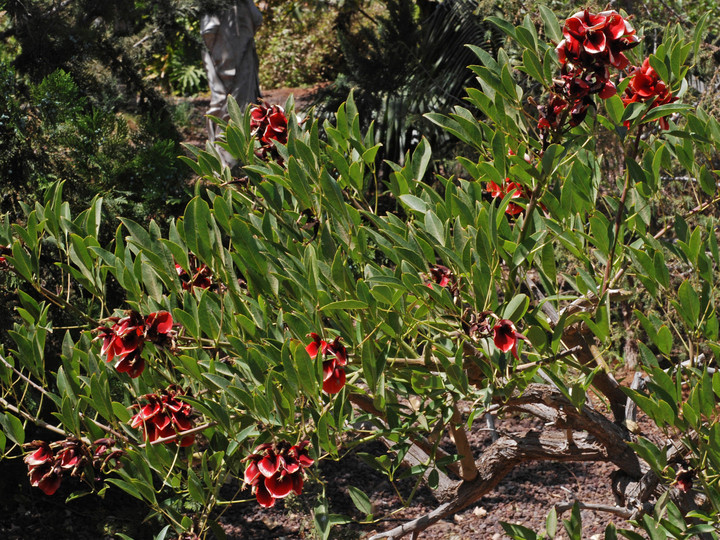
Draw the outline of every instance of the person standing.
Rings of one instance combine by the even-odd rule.
[[[243,110],[247,105],[258,101],[261,96],[259,85],[259,61],[255,47],[254,36],[262,21],[262,14],[252,0],[235,0],[222,11],[206,13],[201,16],[200,29],[206,48],[203,52],[203,61],[207,73],[211,95],[207,123],[208,137],[210,142],[216,142],[220,129],[210,116],[225,120],[229,119],[227,103],[228,95],[232,95]],[[229,158],[222,149],[218,149],[225,162],[231,165]]]

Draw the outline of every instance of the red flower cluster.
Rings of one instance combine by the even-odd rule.
[[[493,339],[495,346],[503,352],[511,351],[516,360],[518,358],[517,349],[517,345],[519,338],[529,342],[527,337],[517,331],[513,322],[507,319],[502,319],[497,322],[493,328]]]
[[[262,159],[267,159],[268,155],[276,159],[280,158],[272,141],[275,140],[282,144],[287,144],[287,118],[282,107],[275,105],[269,106],[264,103],[262,103],[251,110],[251,124],[252,134],[257,137],[260,142],[260,149],[255,153]]]
[[[303,485],[303,469],[311,466],[314,462],[307,452],[308,441],[304,441],[297,445],[291,446],[286,440],[274,445],[268,443],[258,446],[253,454],[247,457],[248,464],[244,474],[244,483],[251,486],[259,505],[268,508],[274,506],[276,499],[286,497],[292,490],[300,496]]]
[[[504,183],[501,187],[493,181],[488,182],[487,187],[487,191],[493,199],[503,199],[507,194],[511,194],[511,198],[528,198],[525,188],[516,182],[511,182],[510,178],[506,178]],[[509,215],[517,215],[523,212],[523,208],[515,203],[510,202],[505,211]]]
[[[190,272],[186,271],[180,264],[175,264],[176,271],[181,281],[183,289],[191,291],[195,287],[203,289],[210,289],[213,285],[211,270],[204,263],[198,265],[198,261],[193,254],[189,254],[189,267]]]
[[[347,363],[347,352],[345,347],[340,344],[340,337],[338,337],[331,343],[321,339],[319,335],[315,333],[308,334],[314,341],[306,346],[306,350],[310,356],[314,358],[321,352],[323,359],[323,390],[329,394],[335,394],[339,392],[345,384],[346,378],[344,367]]]
[[[151,443],[160,438],[166,438],[191,429],[195,423],[191,420],[192,408],[188,403],[182,401],[177,397],[184,395],[183,391],[172,384],[160,393],[143,395],[143,399],[147,402],[144,406],[137,404],[132,407],[139,408],[139,412],[131,418],[130,423],[134,429],[142,426],[144,437]],[[183,447],[193,445],[195,435],[186,435],[179,438],[179,444]]]
[[[609,65],[622,70],[629,64],[624,52],[640,43],[638,36],[628,21],[615,11],[610,10],[595,14],[586,9],[575,14],[566,20],[563,29],[564,38],[556,48],[562,67],[561,78],[556,80],[547,106],[538,106],[540,118],[537,126],[541,133],[551,129],[557,129],[565,117],[569,116],[569,124],[573,127],[579,125],[585,118],[588,109],[593,103],[592,95],[597,95],[604,100],[616,94],[616,87],[610,79]]]
[[[119,359],[114,368],[119,372],[127,373],[133,378],[139,377],[145,367],[145,362],[141,355],[145,341],[150,341],[159,346],[173,348],[176,334],[172,329],[173,321],[171,314],[166,311],[152,313],[144,318],[138,313],[131,310],[122,318],[112,317],[107,320],[114,322],[113,327],[98,327],[99,337],[103,339],[101,355],[106,355],[106,361],[109,362],[116,358]]]
[[[639,43],[639,39],[630,23],[614,10],[604,11],[595,15],[586,9],[576,13],[566,20],[563,30],[563,39],[556,47],[561,64],[570,63],[576,66],[597,71],[609,65],[621,70],[628,66],[628,61],[623,52],[634,47]]]
[[[75,438],[68,438],[52,445],[60,449],[56,453],[48,442],[42,441],[33,441],[26,446],[35,451],[24,456],[24,461],[28,466],[31,485],[39,488],[47,495],[53,495],[60,486],[64,474],[68,473],[72,476],[82,476],[87,465],[91,464],[97,469],[101,470],[109,461],[114,460],[116,466],[120,465],[118,460],[123,451],[111,448],[116,442],[112,439],[100,439],[94,442],[96,448],[94,454],[85,443]]]
[[[678,99],[672,95],[667,86],[660,78],[656,71],[650,65],[649,58],[646,58],[641,67],[635,67],[630,72],[630,80],[622,99],[626,107],[629,103],[653,101],[651,108],[674,102]],[[666,117],[661,117],[659,121],[662,129],[667,130],[669,127]],[[626,126],[629,126],[629,122],[626,122]]]

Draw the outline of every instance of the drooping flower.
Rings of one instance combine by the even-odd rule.
[[[114,468],[120,466],[119,459],[125,452],[121,450],[109,448],[116,442],[112,439],[100,439],[92,444],[98,446],[94,454],[87,443],[74,437],[69,437],[61,441],[50,443],[39,440],[23,445],[31,450],[23,459],[28,466],[28,474],[32,486],[41,489],[46,495],[52,495],[59,489],[64,476],[85,478],[86,473],[92,472],[96,474],[103,469],[110,460],[114,461]],[[96,478],[97,482],[102,478]]]
[[[641,66],[633,68],[630,72],[630,80],[622,97],[623,102],[626,106],[631,103],[652,101],[651,108],[671,103],[678,99],[672,95],[669,89],[649,63],[649,58],[646,58]],[[661,128],[665,130],[669,129],[669,125],[666,117],[660,117],[659,121]],[[626,128],[630,123],[626,122]]]
[[[510,181],[510,178],[506,178],[504,183],[501,187],[493,181],[488,182],[486,190],[493,199],[501,199],[510,194],[512,199],[527,197],[525,190],[519,183]],[[505,211],[506,214],[515,216],[523,212],[524,208],[510,201]]]
[[[143,395],[142,399],[147,403],[143,405],[137,404],[133,406],[140,410],[130,420],[131,427],[135,428],[142,427],[144,438],[151,443],[158,439],[174,436],[181,432],[191,430],[194,424],[191,417],[193,413],[191,405],[177,398],[185,393],[173,384],[159,393]],[[171,442],[178,442],[181,447],[192,445],[195,439],[194,435],[185,435]]]
[[[60,444],[61,449],[57,454],[57,460],[63,470],[70,470],[75,476],[81,468],[90,462],[90,457],[88,447],[81,441],[72,437],[67,439]]]
[[[556,48],[561,64],[570,63],[579,68],[594,70],[607,65],[611,65],[618,69],[624,69],[629,63],[623,52],[635,46],[640,42],[636,32],[630,23],[614,10],[605,11],[595,14],[586,9],[576,13],[567,19],[563,27],[563,39]]]
[[[511,351],[516,360],[518,358],[517,349],[517,345],[519,338],[529,342],[527,337],[517,331],[513,322],[507,319],[500,319],[493,328],[493,339],[495,346],[503,352]]]
[[[336,394],[342,389],[346,381],[346,375],[344,367],[347,363],[347,352],[345,347],[340,344],[340,337],[336,337],[332,343],[321,339],[319,335],[315,333],[308,334],[314,340],[306,346],[306,350],[311,357],[315,357],[320,353],[323,359],[323,391],[329,394]]]
[[[57,461],[53,461],[31,468],[29,472],[30,482],[33,487],[38,487],[47,495],[53,495],[60,487],[62,479],[62,469],[60,465]]]
[[[124,318],[112,317],[107,320],[114,323],[112,327],[105,326],[97,328],[98,338],[102,340],[101,355],[106,355],[106,363],[116,359],[115,369],[121,373],[128,373],[131,378],[136,378],[142,373],[145,367],[145,361],[142,357],[142,352],[146,341],[153,343],[160,347],[171,349],[175,346],[176,333],[173,329],[173,320],[171,314],[166,311],[153,312],[144,318],[137,312],[130,309]]]
[[[432,289],[434,283],[438,285],[442,288],[449,286],[452,282],[453,275],[451,270],[447,266],[434,264],[430,266],[430,275],[433,280],[427,283],[428,287]]]
[[[262,102],[251,110],[251,124],[252,134],[257,138],[260,143],[260,149],[255,153],[262,159],[267,159],[269,156],[276,160],[281,159],[272,141],[277,141],[282,144],[287,144],[287,118],[282,107],[276,105],[268,106],[266,103]]]
[[[40,488],[46,495],[53,495],[61,485],[62,477],[62,468],[49,443],[43,441],[35,440],[25,446],[35,451],[24,456],[24,460],[28,467],[28,474],[32,486]]]
[[[188,255],[189,263],[189,271],[185,270],[180,264],[175,264],[176,271],[181,281],[182,286],[184,290],[192,291],[193,288],[210,289],[214,287],[212,276],[212,272],[207,265],[198,263],[197,258],[192,253]]]
[[[244,475],[244,481],[246,485],[250,485],[260,505],[267,508],[274,506],[277,499],[286,497],[292,492],[300,496],[303,485],[303,469],[311,466],[315,462],[309,455],[307,448],[309,441],[304,441],[292,447],[288,441],[282,441],[276,444],[266,443],[258,446],[252,454],[246,458],[248,462]]]
[[[680,490],[684,493],[688,493],[692,489],[695,472],[682,466],[678,471],[674,482]]]

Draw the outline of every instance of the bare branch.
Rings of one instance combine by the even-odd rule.
[[[501,481],[516,465],[529,461],[607,461],[606,452],[588,435],[581,434],[573,438],[570,445],[564,433],[557,432],[546,433],[529,432],[523,437],[517,439],[505,435],[489,446],[476,463],[478,474],[475,480],[468,482],[461,482],[453,490],[440,494],[447,501],[430,513],[390,530],[373,536],[370,540],[390,539],[395,540],[409,534],[424,530],[434,523],[463,509],[477,501],[496,487]]]
[[[624,507],[608,505],[588,503],[584,503],[577,501],[570,502],[566,501],[555,506],[558,515],[559,515],[570,509],[577,503],[580,509],[611,513],[625,519],[630,519],[636,512]]]

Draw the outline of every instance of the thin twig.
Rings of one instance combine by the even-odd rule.
[[[155,445],[175,441],[176,439],[202,432],[203,431],[218,424],[218,421],[212,421],[196,427],[189,430],[179,432],[173,435],[167,437],[155,439],[148,444]],[[138,446],[140,448],[145,448],[148,443],[143,443]]]
[[[609,505],[589,503],[583,503],[579,501],[566,501],[554,506],[558,516],[568,510],[572,509],[575,504],[578,504],[580,509],[591,510],[601,512],[605,512],[613,514],[625,519],[633,517],[634,511],[627,508]]]
[[[0,398],[0,406],[15,413],[32,422],[38,426],[68,438],[69,434],[57,427],[34,417],[11,404],[2,398]]]

